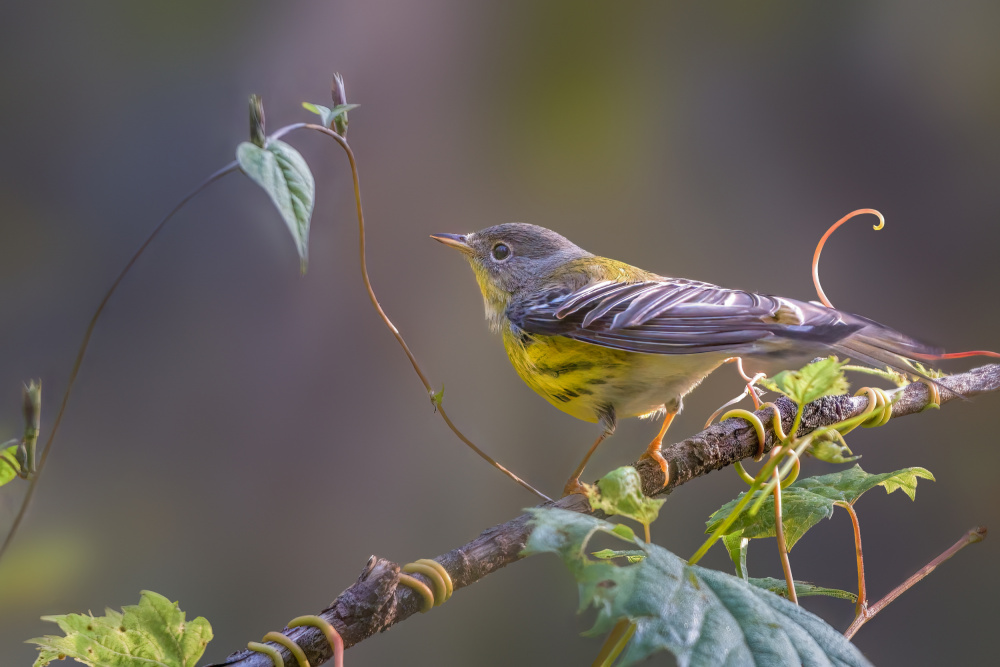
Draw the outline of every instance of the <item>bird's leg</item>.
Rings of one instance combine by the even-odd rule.
[[[667,410],[663,423],[659,432],[649,445],[646,452],[639,458],[646,458],[651,459],[658,463],[664,475],[664,488],[669,480],[669,470],[668,463],[661,453],[662,441],[671,423],[678,411],[671,411]]]
[[[574,471],[564,487],[563,493],[563,497],[577,493],[586,494],[586,486],[580,482],[580,478],[589,460],[603,440],[610,434],[605,429],[595,441],[580,463]]]

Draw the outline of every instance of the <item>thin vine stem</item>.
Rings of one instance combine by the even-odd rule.
[[[851,503],[838,501],[833,505],[841,507],[849,513],[852,522],[856,553],[858,584],[858,594],[856,604],[856,618],[865,614],[868,605],[865,573],[859,519]]]
[[[359,253],[362,276],[369,299],[383,322],[393,335],[404,352],[429,395],[434,396],[433,388],[401,334],[385,313],[376,296],[370,281],[367,268],[365,227],[358,170],[355,157],[346,139],[329,128],[316,124],[306,123],[295,126],[320,132],[334,139],[345,152],[349,160],[353,181],[359,231]],[[439,402],[435,402],[437,411],[448,426],[457,437],[483,459],[545,502],[551,499],[495,460],[479,448],[457,428],[448,415],[443,405]]]
[[[86,329],[73,365],[53,424],[18,512],[0,548],[0,560],[6,552],[25,516],[64,416],[66,408],[96,325],[108,302],[139,258],[177,212],[191,200],[210,185],[238,168],[237,162],[233,161],[208,177],[177,204],[158,224],[135,252],[109,288],[94,312]]]
[[[782,509],[782,486],[778,482],[774,487],[773,495],[774,499],[775,531],[780,560],[788,590],[788,597],[791,602],[798,604],[797,594],[795,589],[783,524]],[[772,476],[780,483],[779,473],[776,468]]]
[[[940,565],[968,545],[982,541],[985,537],[987,531],[985,527],[975,527],[968,531],[954,544],[912,576],[890,592],[883,598],[863,611],[852,623],[844,634],[845,638],[851,639],[862,626],[902,594],[932,572]]]

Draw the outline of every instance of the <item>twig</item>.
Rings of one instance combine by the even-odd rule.
[[[86,329],[66,385],[57,414],[35,470],[18,512],[0,548],[0,560],[12,541],[27,511],[62,420],[75,382],[90,342],[95,327],[105,307],[123,280],[136,262],[175,214],[212,183],[238,168],[235,160],[208,177],[174,207],[159,223],[135,252],[105,294],[94,313]]]
[[[862,608],[862,612],[854,621],[844,634],[847,639],[851,639],[862,626],[903,593],[932,572],[941,564],[950,558],[967,545],[980,542],[985,538],[987,531],[985,527],[976,527],[971,529],[958,541],[912,576],[905,581],[876,603],[870,607]]]
[[[417,594],[404,587],[397,587],[399,565],[374,556],[358,582],[341,593],[328,609],[320,614],[334,625],[349,647],[407,618],[419,610],[421,601]],[[757,442],[753,427],[744,420],[733,418],[663,449],[671,467],[671,481],[668,491],[694,478],[756,454]],[[469,544],[435,558],[451,574],[456,591],[519,559],[530,532],[530,514],[523,515],[487,530]],[[805,406],[799,433],[804,434],[821,427],[840,422],[863,411],[867,398],[844,395],[824,398]],[[967,397],[1000,390],[1000,364],[991,364],[940,381]],[[302,646],[313,667],[329,659],[331,654],[323,634],[315,628],[297,628],[286,633]],[[921,382],[907,386],[893,406],[894,417],[919,413],[928,402],[930,392]],[[658,494],[663,476],[658,464],[634,463],[643,481],[643,488]],[[268,657],[241,650],[218,665],[238,665],[242,667],[271,667]],[[589,513],[589,504],[580,494],[542,505]],[[781,398],[777,403],[784,426],[791,427],[796,409],[791,402]],[[760,412],[764,423],[770,423],[770,407]],[[773,432],[768,430],[767,448],[774,444]],[[953,400],[954,396],[942,394],[942,402]],[[291,655],[282,650],[283,657],[291,664]]]
[[[354,154],[346,140],[341,136],[327,127],[314,124],[303,124],[298,127],[319,131],[335,140],[345,152],[349,160],[353,181],[359,232],[359,252],[362,276],[369,299],[383,322],[390,331],[402,349],[435,405],[437,411],[448,426],[457,437],[483,459],[543,501],[550,501],[550,498],[519,477],[480,449],[457,428],[448,415],[440,401],[434,399],[435,393],[433,388],[401,334],[385,313],[376,296],[370,281],[367,269],[365,227],[358,171]]]

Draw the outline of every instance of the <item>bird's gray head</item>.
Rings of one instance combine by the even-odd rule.
[[[470,262],[484,297],[487,317],[493,326],[497,326],[512,297],[521,291],[546,281],[566,262],[591,255],[564,237],[546,228],[524,223],[506,223],[465,235],[451,234],[434,234],[432,238],[461,251]]]

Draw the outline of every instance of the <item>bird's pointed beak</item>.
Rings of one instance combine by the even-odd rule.
[[[444,244],[457,249],[465,253],[470,253],[472,249],[466,240],[466,236],[464,235],[445,233],[433,234],[430,237]]]

